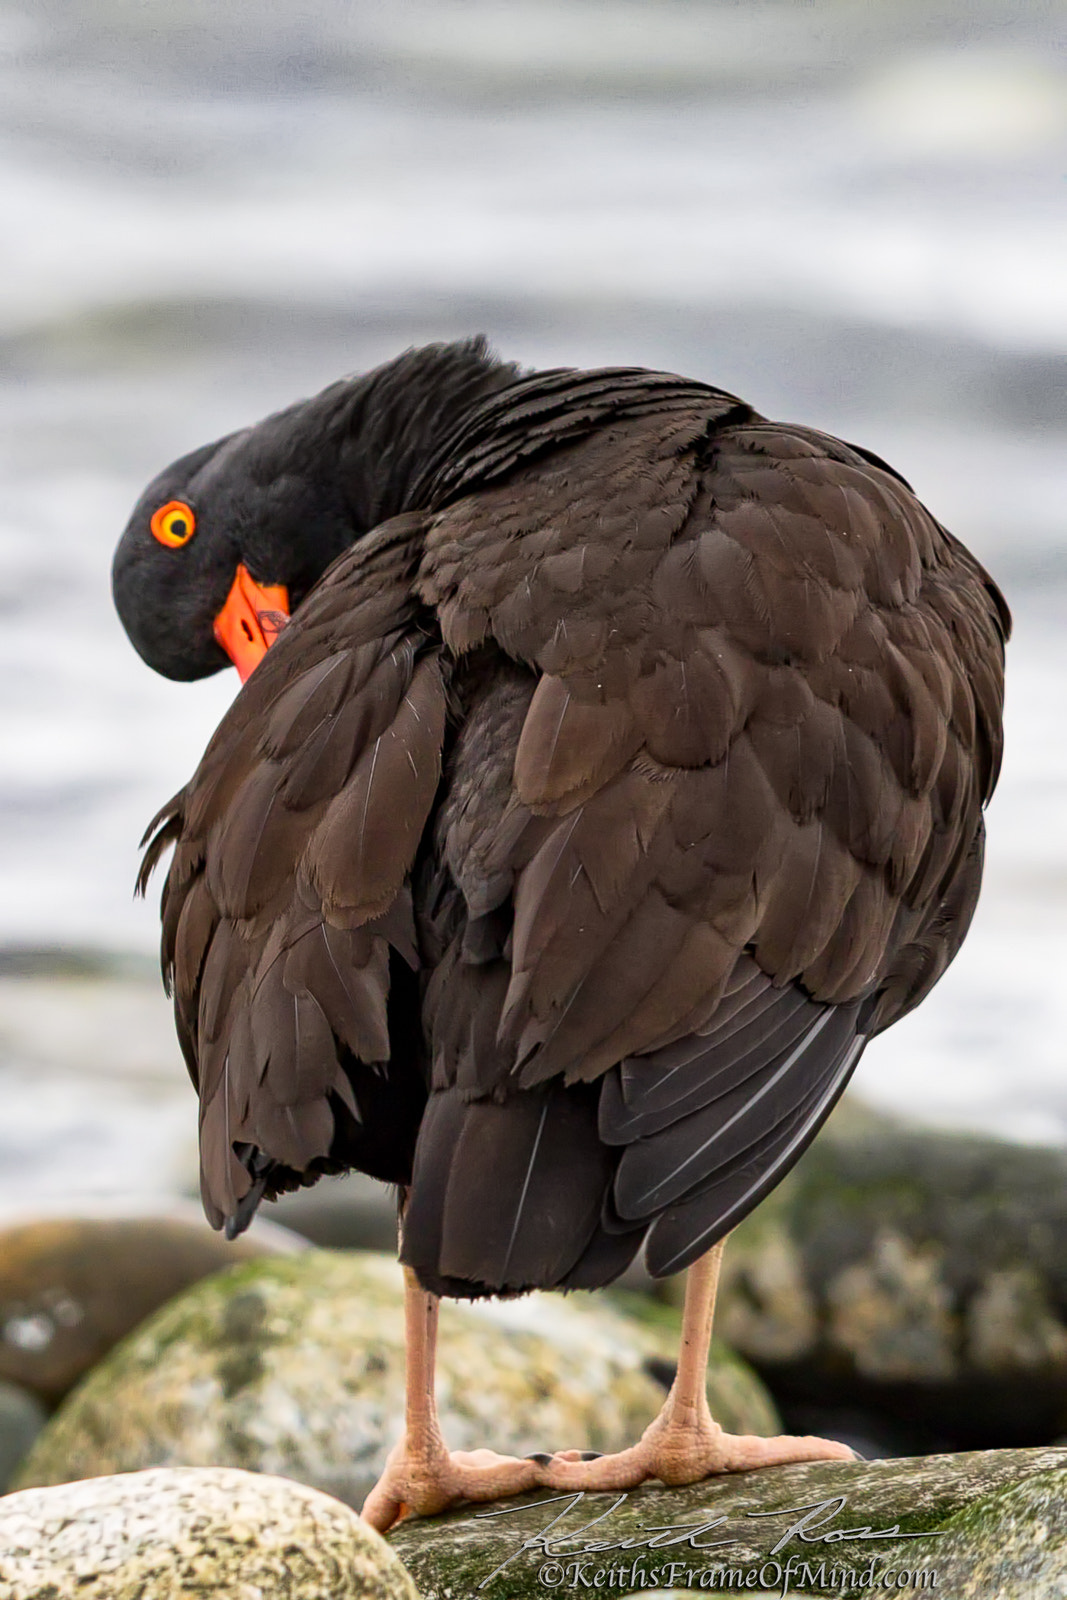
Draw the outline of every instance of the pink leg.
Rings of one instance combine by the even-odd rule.
[[[580,1451],[560,1452],[545,1464],[539,1481],[546,1487],[562,1489],[613,1490],[632,1488],[651,1477],[673,1486],[693,1483],[713,1474],[748,1470],[767,1465],[823,1459],[854,1459],[852,1451],[843,1444],[811,1436],[766,1438],[727,1435],[712,1418],[706,1396],[706,1373],[723,1240],[697,1262],[688,1272],[677,1375],[662,1410],[636,1445],[617,1454],[582,1461]]]
[[[677,1375],[662,1410],[636,1445],[619,1453],[587,1460],[576,1449],[537,1459],[505,1457],[488,1450],[449,1453],[441,1436],[433,1393],[438,1300],[420,1288],[413,1273],[406,1269],[407,1406],[405,1435],[390,1456],[384,1473],[363,1507],[363,1517],[382,1532],[406,1515],[433,1515],[459,1500],[490,1501],[538,1487],[589,1491],[630,1489],[653,1477],[671,1486],[693,1483],[714,1474],[755,1469],[762,1466],[823,1459],[854,1459],[847,1445],[810,1436],[766,1438],[726,1435],[712,1417],[706,1400],[706,1371],[722,1248],[721,1242],[689,1270]]]
[[[433,1515],[459,1500],[491,1501],[538,1486],[541,1468],[532,1460],[499,1455],[489,1450],[449,1453],[439,1427],[434,1392],[434,1370],[439,1304],[437,1297],[421,1289],[412,1271],[405,1268],[406,1394],[406,1426],[404,1436],[390,1455],[384,1473],[362,1507],[362,1517],[382,1533],[406,1515]]]

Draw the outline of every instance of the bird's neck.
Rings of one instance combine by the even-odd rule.
[[[332,399],[331,434],[338,450],[339,481],[355,525],[366,531],[402,511],[418,509],[415,503],[417,482],[465,417],[486,397],[517,380],[521,369],[494,358],[481,338],[456,344],[431,346],[410,352],[365,376],[336,387],[318,400]]]

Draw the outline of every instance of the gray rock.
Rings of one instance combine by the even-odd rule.
[[[381,1251],[395,1257],[398,1237],[396,1193],[394,1189],[362,1174],[351,1173],[341,1176],[324,1178],[314,1185],[282,1196],[262,1208],[262,1213],[321,1248]]]
[[[298,1247],[301,1241],[287,1240],[280,1229],[229,1243],[202,1219],[176,1214],[97,1217],[45,1217],[0,1228],[0,1377],[30,1390],[52,1406],[125,1335],[176,1294],[207,1275],[238,1262]]]
[[[286,1475],[358,1506],[376,1480],[403,1425],[403,1320],[400,1270],[382,1256],[312,1252],[247,1264],[198,1284],[127,1339],[69,1398],[34,1447],[17,1480],[20,1488],[161,1465],[230,1465]],[[550,1295],[503,1302],[445,1303],[441,1310],[437,1389],[445,1435],[456,1450],[488,1445],[517,1454],[568,1446],[608,1451],[631,1444],[661,1404],[677,1340],[672,1313],[652,1310],[664,1322],[642,1324],[587,1297]],[[729,1354],[721,1351],[712,1367],[711,1398],[723,1424],[736,1431],[774,1432],[776,1416],[758,1382]]]
[[[0,1592],[9,1600],[184,1600],[191,1595],[231,1600],[351,1600],[417,1600],[417,1592],[395,1555],[350,1509],[324,1495],[283,1479],[224,1469],[176,1469],[100,1478],[14,1494],[0,1501]]]
[[[878,1411],[966,1446],[1040,1444],[1067,1433],[1067,1153],[911,1128],[851,1106],[831,1119],[825,1132],[783,1183],[730,1238],[724,1257],[716,1330],[758,1369],[793,1420],[796,1405]]]
[[[720,1477],[685,1489],[643,1488],[625,1496],[529,1497],[402,1523],[388,1538],[426,1600],[478,1594],[481,1600],[542,1600],[547,1590],[584,1591],[587,1587],[620,1594],[658,1592],[729,1593],[741,1588],[781,1594],[785,1565],[793,1556],[788,1592],[793,1595],[945,1594],[955,1600],[1050,1600],[1067,1595],[1067,1449],[974,1452],[872,1463],[823,1462]],[[546,1550],[539,1538],[560,1541]]]
[[[16,1385],[0,1380],[0,1495],[4,1492],[47,1420],[47,1414],[40,1402],[34,1395]]]

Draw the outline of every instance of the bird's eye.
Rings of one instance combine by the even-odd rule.
[[[196,524],[193,510],[185,503],[177,500],[166,503],[153,513],[150,524],[151,532],[160,543],[171,548],[184,546],[193,536]]]

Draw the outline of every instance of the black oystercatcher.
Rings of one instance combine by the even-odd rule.
[[[160,673],[191,680],[235,662],[246,681],[190,782],[158,815],[140,879],[175,845],[163,897],[163,964],[190,1073],[200,1092],[203,1199],[212,1224],[239,1233],[262,1198],[352,1167],[400,1186],[409,1332],[408,1430],[364,1512],[375,1523],[534,1487],[603,1489],[850,1453],[829,1440],[730,1438],[709,1417],[703,1381],[721,1241],[797,1161],[840,1095],[866,1042],[927,995],[963,941],[980,887],[983,820],[1000,761],[1005,602],[981,566],[876,455],[808,428],[769,422],[731,394],[669,374],[633,369],[520,373],[475,341],[415,351],[177,461],[142,496],[115,555],[114,599],[136,649]],[[572,1450],[525,1460],[446,1453],[432,1403],[436,1298],[607,1285],[643,1247],[653,1275],[690,1268],[679,1374],[661,1415],[631,1451],[587,1461]]]

